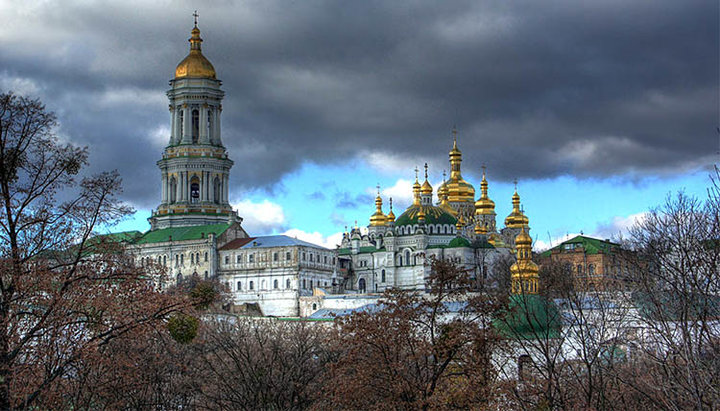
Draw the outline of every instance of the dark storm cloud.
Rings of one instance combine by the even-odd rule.
[[[69,3],[20,6],[2,13],[4,43],[0,48],[0,85],[26,87],[60,115],[63,136],[90,147],[94,169],[118,168],[124,177],[127,196],[142,207],[155,204],[159,190],[147,183],[158,179],[155,162],[160,156],[169,121],[164,91],[175,66],[186,54],[191,11],[199,7],[204,49],[224,83],[223,138],[235,163],[231,182],[238,188],[269,187],[305,161],[339,164],[359,153],[380,152],[445,161],[452,123],[460,127],[459,141],[469,171],[486,162],[494,179],[541,178],[567,174],[589,176],[661,174],[707,166],[716,147],[718,32],[717,3],[704,1],[626,1],[580,2],[567,0],[538,2],[474,1],[460,2],[213,2],[211,7],[188,2],[149,8],[144,3],[89,6]]]
[[[352,209],[368,205],[373,203],[374,199],[372,196],[363,193],[355,195],[355,194],[345,191],[337,191],[334,197],[335,201],[335,206],[338,208]]]

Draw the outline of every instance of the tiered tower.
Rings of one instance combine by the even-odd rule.
[[[458,216],[462,216],[465,222],[473,221],[474,209],[474,200],[475,190],[473,186],[462,178],[461,170],[462,154],[457,145],[457,129],[453,127],[453,146],[449,154],[451,169],[449,178],[438,191],[443,195],[447,194],[449,206],[455,210]]]
[[[525,230],[524,225],[515,240],[517,260],[510,268],[511,274],[511,288],[513,294],[538,294],[539,267],[532,261],[532,240]]]
[[[202,53],[200,33],[195,17],[195,24],[191,32],[189,55],[177,65],[174,78],[169,83],[171,88],[167,93],[171,118],[171,133],[168,145],[165,149],[161,160],[157,162],[162,176],[162,202],[149,219],[152,230],[170,227],[191,226],[238,222],[242,221],[230,205],[228,197],[229,173],[233,163],[229,158],[221,139],[221,115],[224,92],[220,89],[221,81],[217,79],[214,67]]]

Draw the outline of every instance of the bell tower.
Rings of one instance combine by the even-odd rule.
[[[217,79],[214,67],[202,53],[200,31],[197,26],[197,14],[194,14],[195,24],[191,32],[189,53],[176,67],[175,76],[169,83],[170,89],[167,93],[171,118],[171,130],[169,142],[157,164],[161,171],[162,189],[161,203],[149,219],[152,230],[165,228],[239,222],[243,221],[230,206],[228,197],[229,173],[233,163],[222,143],[220,123],[224,93],[220,88],[222,82]]]

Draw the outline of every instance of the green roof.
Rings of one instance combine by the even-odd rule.
[[[552,253],[553,250],[563,250],[566,245],[573,244],[582,246],[586,254],[597,254],[601,253],[606,254],[612,253],[614,249],[620,247],[619,244],[604,240],[579,235],[577,236],[541,253],[541,257],[549,257]]]
[[[157,243],[171,241],[178,241],[195,240],[205,238],[209,234],[219,235],[226,231],[232,224],[213,224],[211,225],[180,227],[173,227],[146,232],[137,242],[137,244]]]
[[[425,224],[447,224],[454,227],[457,221],[456,218],[440,207],[432,206],[418,206],[412,205],[396,219],[395,224],[396,227],[418,224],[418,212],[421,208],[425,214]]]
[[[450,242],[447,247],[453,248],[470,247],[470,242],[466,239],[462,237],[457,237],[450,241]]]
[[[561,322],[560,313],[554,303],[541,296],[532,294],[524,295],[512,295],[508,305],[508,309],[501,312],[500,317],[493,322],[496,329],[506,338],[517,339],[556,338],[561,328]]]
[[[349,255],[351,252],[352,251],[348,248],[339,248],[338,250],[338,254],[341,255]]]
[[[131,231],[127,231],[115,233],[103,234],[96,235],[87,240],[88,243],[93,244],[103,241],[116,242],[124,242],[133,243],[143,236],[142,232],[135,230]]]

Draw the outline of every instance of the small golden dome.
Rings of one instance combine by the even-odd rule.
[[[529,221],[520,208],[520,197],[515,189],[512,199],[513,209],[511,213],[506,217],[505,222],[506,227],[513,228],[520,228],[528,225]]]
[[[216,73],[214,67],[206,57],[201,53],[201,44],[203,40],[200,37],[200,30],[195,26],[191,32],[191,37],[188,41],[191,43],[190,52],[188,56],[180,62],[176,68],[175,75],[175,79],[184,78],[203,78],[216,79]]]
[[[481,196],[475,203],[475,215],[495,215],[495,203],[489,198],[488,193],[488,183],[486,179],[484,167],[483,168],[483,175],[481,183]]]
[[[392,203],[392,197],[390,197],[389,202],[390,211],[389,212],[386,216],[387,223],[388,222],[394,222],[395,220],[395,215],[393,211]]]
[[[487,234],[487,227],[479,222],[477,222],[475,226],[475,234],[479,235],[483,235]]]
[[[449,179],[445,184],[445,188],[447,191],[449,202],[474,202],[475,190],[471,184],[464,180],[461,174],[461,169],[462,155],[457,146],[457,130],[453,127],[453,147],[450,152],[450,156],[451,170]]]
[[[423,195],[432,195],[433,189],[428,180],[428,166],[426,162],[424,166],[425,170],[425,180],[421,187],[420,192]]]
[[[461,215],[457,220],[456,225],[456,229],[458,233],[459,235],[465,223],[464,219]]]
[[[525,230],[525,228],[523,225],[521,232],[516,236],[515,240],[515,244],[518,249],[521,246],[525,246],[532,247],[532,240]]]
[[[374,227],[380,226],[384,226],[387,221],[387,217],[382,211],[382,200],[380,196],[379,191],[375,201],[376,211],[370,218],[370,225]]]

